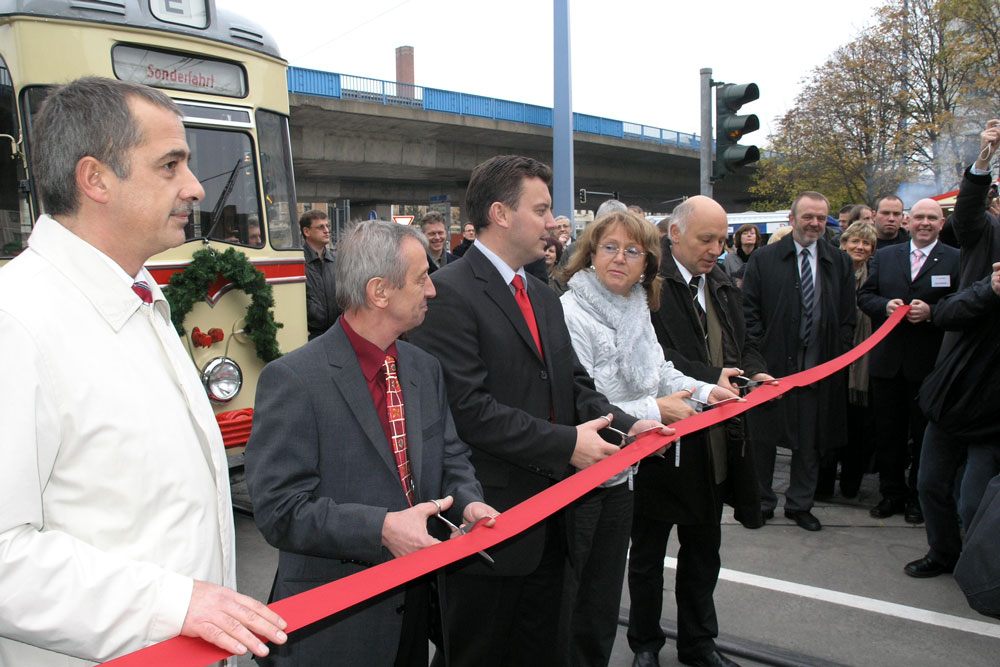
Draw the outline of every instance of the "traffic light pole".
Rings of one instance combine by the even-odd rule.
[[[702,68],[700,72],[701,80],[701,130],[700,153],[700,193],[705,196],[713,197],[712,172],[713,141],[714,135],[712,124],[712,68]]]

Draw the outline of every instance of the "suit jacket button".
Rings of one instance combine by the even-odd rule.
[[[540,379],[542,380],[546,380],[548,379],[548,375],[546,371],[542,370],[540,373]]]

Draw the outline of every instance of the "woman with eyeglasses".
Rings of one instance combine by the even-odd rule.
[[[668,424],[695,414],[694,406],[737,397],[730,390],[687,377],[664,359],[650,320],[650,308],[658,305],[660,242],[655,226],[629,212],[615,212],[588,224],[576,245],[576,250],[565,272],[570,290],[560,298],[574,350],[600,391],[621,410],[639,419],[656,419]],[[631,467],[582,497],[566,510],[571,564],[564,586],[563,616],[568,624],[563,640],[570,642],[563,652],[568,666],[608,665],[614,641],[632,518]]]

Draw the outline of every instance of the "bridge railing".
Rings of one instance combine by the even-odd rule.
[[[552,109],[548,107],[415,85],[297,67],[289,67],[287,76],[289,92],[300,94],[362,101],[386,105],[399,106],[548,127],[552,126]],[[699,135],[579,113],[573,113],[574,131],[604,136],[696,149],[700,147]]]

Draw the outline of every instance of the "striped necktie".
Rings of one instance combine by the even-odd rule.
[[[699,319],[703,335],[707,339],[708,335],[707,328],[707,313],[701,305],[698,298],[701,276],[693,276],[689,282],[689,287],[691,292],[693,305]]]
[[[813,275],[810,262],[810,252],[809,248],[803,248],[801,252],[800,275],[803,320],[802,339],[802,347],[808,347],[811,341],[815,292]]]

